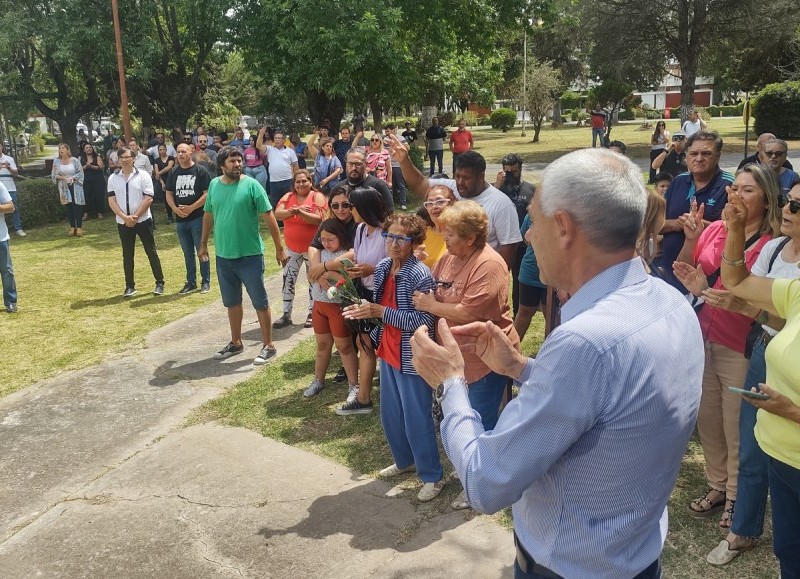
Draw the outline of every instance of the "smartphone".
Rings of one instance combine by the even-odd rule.
[[[354,267],[355,264],[350,260],[346,258],[340,260],[340,262],[346,269]]]
[[[752,398],[763,400],[767,400],[771,397],[761,392],[755,392],[748,390],[734,387],[730,386],[732,387],[728,387],[728,391],[734,393],[743,395]]]

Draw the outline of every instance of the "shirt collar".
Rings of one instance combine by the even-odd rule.
[[[594,306],[598,301],[612,293],[626,287],[647,281],[648,276],[640,257],[636,256],[630,260],[622,262],[608,268],[594,277],[581,287],[567,302],[561,309],[562,323],[566,322]]]

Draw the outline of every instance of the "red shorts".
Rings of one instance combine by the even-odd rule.
[[[340,338],[346,338],[352,336],[352,331],[343,317],[340,307],[340,304],[315,301],[313,306],[312,315],[312,321],[315,334],[331,334],[335,337]]]

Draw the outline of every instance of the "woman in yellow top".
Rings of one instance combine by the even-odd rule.
[[[425,242],[415,250],[415,257],[432,270],[436,264],[447,252],[444,236],[444,226],[440,221],[439,217],[446,208],[453,205],[457,200],[452,190],[444,185],[434,185],[428,189],[422,208],[418,211],[418,215],[424,219],[427,224]]]
[[[766,384],[761,385],[761,391],[768,399],[745,397],[745,400],[758,408],[755,433],[759,445],[769,458],[769,484],[772,504],[773,549],[780,563],[782,577],[800,577],[800,454],[800,344],[800,279],[773,279],[750,275],[744,265],[745,224],[747,220],[747,209],[741,197],[729,191],[728,203],[722,215],[729,229],[722,260],[721,273],[724,285],[734,296],[744,299],[767,312],[787,320],[784,328],[770,341],[765,353],[766,365]],[[781,201],[783,212],[782,232],[790,236],[800,227],[800,186],[796,186]]]

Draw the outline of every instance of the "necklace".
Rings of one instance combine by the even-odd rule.
[[[436,286],[444,289],[448,289],[452,287],[455,279],[460,275],[472,258],[478,251],[477,247],[472,252],[459,269],[452,277],[453,281],[435,280]]]

